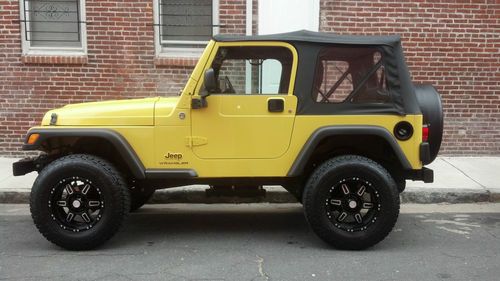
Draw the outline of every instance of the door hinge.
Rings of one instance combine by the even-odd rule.
[[[189,136],[185,138],[186,142],[186,146],[191,147],[204,145],[208,143],[208,142],[207,138],[203,137],[195,136]]]

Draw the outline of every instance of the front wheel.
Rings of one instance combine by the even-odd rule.
[[[33,186],[30,198],[30,208],[32,217],[36,226],[43,236],[56,245],[71,250],[87,250],[97,247],[113,236],[121,226],[130,208],[130,195],[123,178],[119,172],[107,161],[98,157],[82,154],[76,154],[63,157],[47,165],[40,173]]]
[[[334,247],[341,249],[359,250],[373,246],[385,238],[391,231],[397,220],[400,205],[398,189],[395,182],[388,172],[382,166],[367,158],[359,156],[348,155],[334,158],[327,161],[318,167],[309,178],[304,191],[303,199],[306,218],[314,232],[323,240]]]

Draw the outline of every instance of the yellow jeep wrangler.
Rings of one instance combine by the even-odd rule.
[[[433,87],[412,84],[398,36],[344,36],[304,31],[258,36],[215,36],[206,47],[180,96],[97,102],[69,105],[46,112],[40,127],[30,128],[22,149],[43,151],[42,156],[13,163],[13,174],[19,176],[36,170],[39,174],[32,188],[30,203],[33,220],[40,232],[50,241],[64,248],[75,250],[91,249],[103,243],[115,234],[129,212],[142,206],[156,189],[195,184],[229,187],[235,190],[264,185],[281,185],[295,196],[303,204],[307,221],[319,237],[338,249],[362,249],[372,246],[386,237],[396,223],[400,206],[399,192],[404,191],[406,179],[433,182],[433,171],[423,167],[434,160],[440,148],[443,126],[443,116],[440,96]]]

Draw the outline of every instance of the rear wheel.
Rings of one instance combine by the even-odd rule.
[[[118,231],[127,215],[130,207],[130,196],[122,176],[110,163],[98,157],[82,154],[76,154],[63,157],[47,165],[40,173],[33,186],[30,198],[30,209],[34,223],[43,236],[56,245],[71,250],[87,250],[97,247],[109,239]]]
[[[349,155],[334,158],[327,161],[318,167],[308,180],[303,197],[305,215],[312,229],[322,240],[339,249],[352,249],[357,250],[367,248],[376,244],[382,240],[389,234],[396,222],[399,212],[399,193],[396,184],[391,176],[382,166],[367,158]]]

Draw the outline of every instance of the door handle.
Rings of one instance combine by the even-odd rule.
[[[268,111],[271,112],[283,112],[284,110],[284,99],[282,98],[269,98],[268,101]]]

